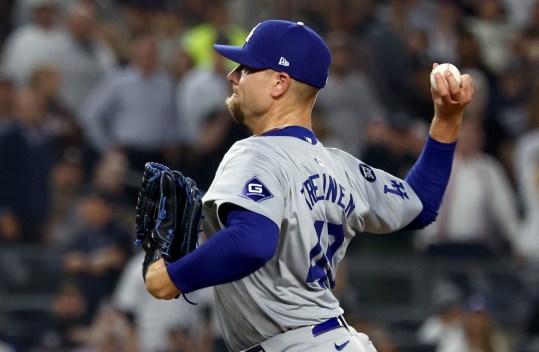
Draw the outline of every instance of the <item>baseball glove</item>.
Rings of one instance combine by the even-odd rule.
[[[142,271],[144,280],[149,265],[162,258],[167,262],[172,262],[177,260],[196,249],[202,218],[202,202],[195,182],[177,171],[170,170],[167,166],[156,163],[146,163],[137,201],[135,228],[137,235],[135,244],[142,247],[146,253]]]

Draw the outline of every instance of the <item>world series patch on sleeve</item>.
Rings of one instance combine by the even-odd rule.
[[[145,164],[144,172],[137,199],[135,229],[137,236],[135,244],[142,247],[146,253],[142,269],[143,278],[145,279],[149,265],[162,258],[167,262],[174,262],[196,249],[202,220],[202,201],[195,181],[177,171],[170,169],[166,166],[158,163],[150,162]]]

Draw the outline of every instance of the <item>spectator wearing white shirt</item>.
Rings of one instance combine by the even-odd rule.
[[[433,290],[431,299],[433,306],[433,313],[427,317],[420,326],[417,332],[417,338],[419,342],[426,345],[437,346],[440,342],[453,336],[457,336],[463,333],[463,320],[465,312],[465,308],[462,290],[457,285],[450,281],[446,280],[442,280],[436,284]]]
[[[482,151],[483,135],[479,122],[472,119],[464,119],[462,130],[457,147],[451,175],[436,221],[416,234],[416,244],[419,248],[433,255],[450,256],[488,256],[504,250],[507,243],[515,247],[519,222],[518,209],[514,190],[500,162]]]
[[[115,290],[111,303],[119,310],[134,317],[135,322],[139,329],[139,350],[145,352],[157,352],[170,350],[170,342],[167,335],[172,331],[179,329],[186,331],[191,339],[197,342],[199,347],[196,351],[206,351],[204,347],[205,327],[204,307],[213,304],[213,295],[211,290],[201,290],[188,295],[189,299],[198,304],[192,305],[184,301],[183,297],[178,301],[155,300],[146,290],[140,269],[144,258],[143,251],[132,257],[125,267]]]
[[[102,80],[93,90],[86,100],[80,113],[81,121],[90,142],[97,151],[106,152],[115,149],[122,150],[129,159],[131,168],[141,170],[145,162],[150,161],[162,162],[165,149],[179,140],[174,96],[175,88],[173,81],[169,75],[158,66],[156,42],[152,36],[144,36],[133,43],[132,48],[131,63],[125,68],[117,70]]]
[[[62,82],[60,94],[63,101],[70,110],[75,113],[80,109],[86,97],[105,75],[113,70],[117,65],[117,59],[114,55],[112,50],[99,39],[98,28],[97,10],[91,2],[81,0],[71,1],[67,10],[65,21],[65,27],[62,32],[64,39],[60,50],[60,54],[54,61],[60,70],[62,77]]]
[[[436,352],[508,352],[512,350],[503,330],[497,325],[492,316],[484,296],[480,294],[473,294],[468,299],[468,306],[463,321],[463,328],[455,331],[451,334],[446,334],[437,347]]]
[[[14,82],[17,87],[25,87],[30,76],[37,66],[47,63],[52,63],[60,55],[60,50],[65,43],[65,37],[58,25],[56,0],[34,0],[30,2],[32,14],[32,22],[20,26],[8,35],[3,51],[3,55],[0,62],[2,71]]]
[[[383,120],[385,116],[384,108],[380,103],[373,84],[369,77],[364,70],[355,66],[353,60],[355,53],[355,48],[347,34],[343,32],[333,32],[328,35],[328,44],[332,51],[332,61],[330,69],[330,77],[324,90],[320,91],[317,100],[323,118],[331,116],[331,121],[326,122],[334,136],[338,136],[342,146],[355,156],[362,154],[365,143],[367,127],[371,122]]]
[[[214,63],[212,67],[202,66],[196,66],[187,71],[180,80],[177,86],[176,99],[176,104],[182,132],[185,138],[187,143],[194,145],[200,142],[201,135],[204,122],[209,115],[222,108],[223,101],[227,98],[230,89],[228,81],[224,78],[229,71],[228,67],[226,66],[228,61],[219,55],[215,55]]]

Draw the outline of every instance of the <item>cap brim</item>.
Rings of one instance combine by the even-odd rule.
[[[245,51],[243,47],[225,45],[215,44],[213,46],[217,52],[230,60],[242,65],[252,68],[259,69],[268,68],[268,66],[255,58],[247,52]]]

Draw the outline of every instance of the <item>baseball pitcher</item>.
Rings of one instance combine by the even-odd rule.
[[[422,228],[434,220],[449,178],[456,141],[464,110],[473,97],[474,89],[470,76],[462,75],[460,85],[450,70],[434,75],[438,90],[431,90],[435,111],[429,135],[421,156],[404,180],[372,167],[341,150],[325,148],[311,129],[311,113],[318,91],[326,85],[331,59],[330,51],[321,37],[304,24],[271,19],[254,27],[242,47],[214,45],[218,53],[239,64],[228,76],[233,94],[225,101],[234,120],[249,127],[254,135],[236,143],[223,158],[211,186],[202,199],[203,227],[207,241],[179,256],[172,256],[175,237],[196,232],[198,215],[189,218],[193,231],[182,230],[179,219],[168,222],[170,214],[177,214],[177,206],[171,203],[175,191],[160,192],[169,196],[155,202],[143,201],[140,208],[158,208],[146,217],[141,210],[138,218],[140,238],[149,254],[143,271],[148,291],[157,298],[169,299],[209,286],[213,287],[224,339],[231,351],[265,352],[326,351],[376,351],[368,337],[347,324],[338,301],[332,293],[339,264],[354,236],[360,232],[387,233],[403,228]],[[172,172],[160,186],[172,182],[180,189],[186,182]],[[159,165],[157,174],[171,172]],[[190,192],[193,201],[186,204],[196,204],[196,192]],[[157,184],[152,197],[159,193]]]

